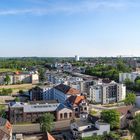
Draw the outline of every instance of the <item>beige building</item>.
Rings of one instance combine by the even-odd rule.
[[[74,116],[73,111],[71,109],[64,107],[66,108],[62,107],[60,108],[58,108],[57,111],[57,121],[64,120],[71,120]]]
[[[22,73],[23,72],[19,73],[21,72],[18,72],[14,73],[4,73],[0,75],[0,83],[1,85],[5,84],[5,81],[4,80],[7,74],[10,78],[10,80],[9,84],[18,84],[21,83],[19,84],[24,83],[30,83],[34,84],[39,83],[39,76],[38,72],[28,72],[24,73],[26,72]]]

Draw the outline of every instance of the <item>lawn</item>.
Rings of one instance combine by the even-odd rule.
[[[17,91],[22,90],[26,91],[32,88],[33,87],[35,87],[35,85],[29,84],[22,84],[18,85],[6,85],[0,86],[0,89],[5,88],[7,89],[10,88],[13,90],[13,94],[19,92]]]
[[[16,72],[18,70],[16,69],[8,69],[0,68],[0,73],[5,72]]]

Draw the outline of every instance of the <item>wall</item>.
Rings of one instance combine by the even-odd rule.
[[[105,133],[103,132],[109,133],[110,131],[110,125],[109,124],[105,124],[98,122],[96,122],[95,125],[95,127],[99,129],[97,132],[97,135],[103,135]]]
[[[54,88],[54,99],[59,101],[60,103],[64,103],[67,98],[67,96],[62,92]]]
[[[57,121],[69,119],[73,118],[73,111],[69,109],[65,108],[57,112]],[[67,113],[67,118],[64,118],[64,117],[64,113]],[[60,113],[61,114],[63,115],[63,118],[60,117]],[[70,118],[70,112],[72,116]]]
[[[38,83],[39,83],[39,75],[37,74],[32,74],[32,82],[33,84]]]

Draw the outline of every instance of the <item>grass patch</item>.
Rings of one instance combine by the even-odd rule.
[[[7,72],[16,72],[18,70],[16,69],[10,69],[0,68],[0,73]]]
[[[19,90],[27,91],[33,87],[37,86],[36,85],[28,84],[21,84],[19,85],[8,85],[0,86],[0,89],[5,88],[6,89],[11,88],[14,94],[15,93],[19,92]]]
[[[88,114],[92,115],[96,115],[98,112],[94,110],[90,110],[90,113]]]

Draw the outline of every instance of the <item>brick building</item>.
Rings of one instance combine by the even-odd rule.
[[[50,113],[54,115],[55,119],[54,121],[69,120],[73,118],[73,111],[69,108],[63,104],[59,103],[58,102],[53,100],[53,101],[34,102],[26,103],[22,103],[18,102],[16,104],[15,102],[10,104],[9,107],[9,119],[12,124],[14,124],[22,122],[38,122],[39,118],[45,113]]]
[[[71,107],[73,111],[75,116],[78,117],[79,117],[81,113],[88,113],[89,108],[88,103],[88,102],[84,96],[73,96],[75,95],[71,96],[66,100],[66,103],[69,104],[67,105]]]

